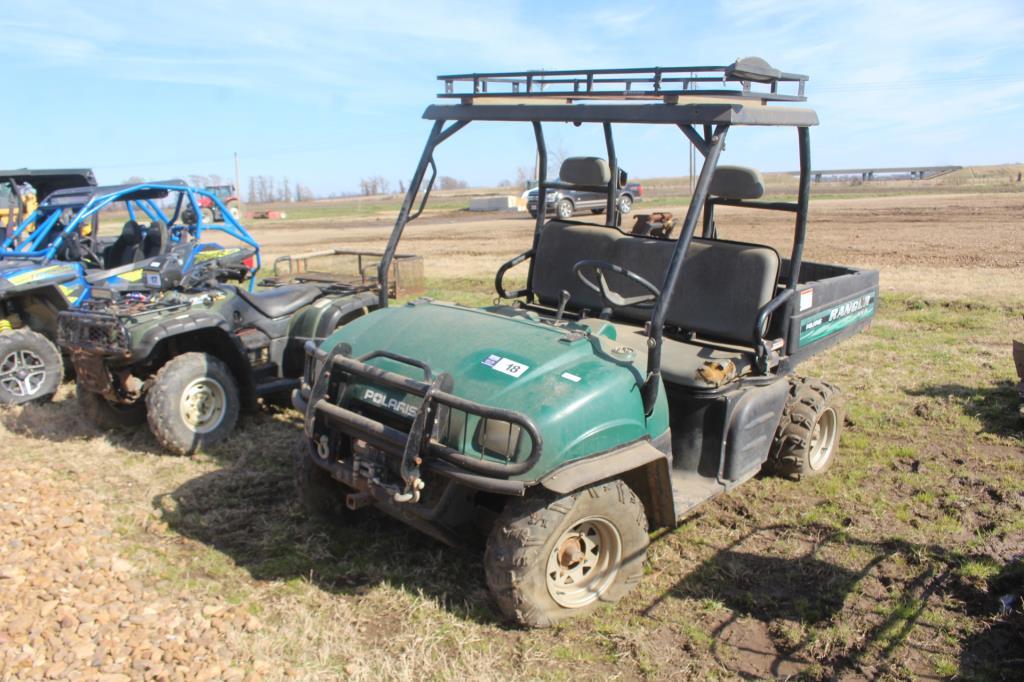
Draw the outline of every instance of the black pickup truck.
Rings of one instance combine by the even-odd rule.
[[[603,213],[606,208],[607,195],[603,193],[561,189],[550,189],[546,194],[546,214],[554,213],[562,220],[571,218],[578,211],[589,210],[595,214]],[[626,183],[620,191],[618,198],[618,208],[623,215],[631,211],[633,203],[640,200],[643,195],[643,188],[638,182]],[[537,196],[538,192],[536,188],[529,191],[527,198],[527,207],[531,217],[536,217],[537,211]]]

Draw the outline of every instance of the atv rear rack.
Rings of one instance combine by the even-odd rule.
[[[775,69],[759,58],[747,57],[726,66],[693,66],[608,69],[503,72],[443,75],[437,77],[444,82],[444,92],[437,95],[442,98],[484,99],[491,98],[560,98],[571,100],[614,99],[648,99],[674,101],[682,97],[700,97],[752,99],[764,101],[805,101],[804,86],[809,77],[799,74],[785,73]],[[779,91],[780,83],[796,83],[796,93],[784,94]],[[754,83],[767,86],[767,90],[754,90]],[[459,91],[460,86],[471,85],[471,89]],[[726,87],[730,83],[739,83],[739,88]]]
[[[307,435],[313,438],[314,421],[319,416],[343,432],[391,455],[402,457],[402,478],[417,476],[419,464],[438,464],[424,459],[424,455],[454,466],[433,467],[443,475],[459,478],[459,470],[473,476],[502,479],[524,474],[536,465],[542,450],[541,436],[531,419],[520,413],[479,403],[451,394],[451,377],[445,373],[434,377],[429,367],[423,363],[381,350],[356,359],[348,357],[349,348],[342,343],[329,354],[307,341],[307,368],[299,394],[299,402],[308,402],[314,408],[306,422]],[[393,390],[422,399],[407,431],[340,405],[353,382]],[[480,419],[474,430],[477,434],[485,433],[491,421],[507,424],[508,444],[504,456],[482,447],[480,452],[467,453],[467,444],[478,437],[470,432],[469,419],[470,414]],[[424,375],[423,382],[367,364],[371,359],[383,358],[420,369]],[[529,450],[519,445],[524,434],[529,440]],[[322,367],[317,377],[312,375],[314,367]],[[449,445],[453,441],[460,443],[460,449]],[[408,423],[410,414],[401,420]]]

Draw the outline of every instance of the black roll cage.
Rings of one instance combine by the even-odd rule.
[[[538,207],[545,206],[547,190],[570,186],[547,181],[547,154],[542,122],[600,123],[603,128],[611,176],[608,186],[571,186],[586,191],[607,192],[606,226],[618,228],[621,219],[616,202],[619,174],[612,130],[612,123],[675,124],[705,159],[649,324],[648,374],[642,387],[645,412],[652,412],[658,393],[664,324],[699,217],[703,208],[703,237],[715,238],[714,208],[721,205],[791,212],[795,214],[794,238],[786,286],[758,311],[753,337],[761,341],[756,349],[758,370],[766,374],[773,344],[762,336],[767,318],[793,296],[799,280],[806,229],[811,174],[809,126],[817,124],[817,117],[812,110],[765,106],[771,101],[802,101],[806,76],[791,74],[750,76],[752,64],[741,59],[729,67],[677,67],[674,72],[724,71],[723,81],[740,81],[742,91],[715,90],[711,101],[685,102],[686,95],[707,96],[707,91],[674,91],[657,104],[572,104],[571,93],[545,94],[536,72],[442,76],[446,90],[442,97],[462,96],[461,105],[430,105],[423,116],[434,122],[379,266],[380,307],[387,307],[387,280],[396,250],[407,223],[422,213],[437,173],[433,157],[434,149],[474,120],[530,122],[533,126],[538,156]],[[797,128],[800,167],[797,202],[786,202],[710,197],[708,191],[729,130],[734,125],[788,126]],[[498,292],[511,298],[524,296],[533,303],[533,260],[546,219],[546,211],[538,209],[531,249],[500,267],[496,281]],[[547,72],[560,76],[556,83],[593,83],[595,74],[626,74],[627,93],[588,93],[579,99],[639,99],[629,93],[628,81],[638,79],[637,73],[662,70],[633,69],[571,72]],[[542,104],[490,104],[485,97],[476,102],[482,82],[512,83],[516,98],[547,100]],[[499,285],[505,270],[530,259],[526,289],[504,292]],[[799,82],[799,95],[787,97],[777,94],[780,81]],[[434,170],[417,212],[410,215],[428,167]],[[461,80],[473,83],[474,92],[455,96],[452,82]],[[770,93],[752,93],[751,82],[770,84]],[[649,90],[642,95],[646,100],[660,96]],[[520,90],[516,82],[529,83]],[[749,104],[761,94],[760,103]],[[725,101],[732,93],[736,102]]]

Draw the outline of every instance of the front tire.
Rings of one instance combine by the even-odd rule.
[[[128,405],[123,405],[110,402],[102,395],[84,388],[80,384],[76,384],[76,401],[83,414],[100,429],[107,430],[119,428],[128,428],[140,425],[146,420],[146,406],[144,401],[140,400]]]
[[[546,493],[522,499],[511,499],[497,520],[488,540],[485,555],[486,581],[503,614],[522,625],[533,627],[547,627],[565,619],[590,612],[602,603],[616,603],[642,579],[644,562],[649,541],[646,515],[642,504],[633,491],[621,480],[595,484],[564,497]]]
[[[305,509],[309,514],[335,521],[343,521],[352,514],[345,504],[345,496],[352,491],[339,482],[335,481],[328,473],[311,460],[316,455],[314,446],[304,439],[294,453],[296,494]]]
[[[799,377],[790,380],[790,396],[784,409],[769,461],[773,472],[795,480],[824,474],[833,464],[841,434],[845,412],[838,388],[818,379]]]
[[[41,334],[26,328],[0,333],[0,404],[14,405],[32,402],[42,402],[50,400],[57,391],[63,379],[64,374],[63,359],[58,349],[51,341]]]
[[[627,214],[632,210],[633,201],[632,197],[628,195],[620,195],[618,202],[618,209],[621,214]]]
[[[233,430],[239,414],[240,400],[237,384],[229,369],[221,360],[205,353],[191,352],[173,358],[160,369],[152,386],[146,396],[146,408],[149,425],[154,435],[163,447],[177,454],[186,455],[208,448],[225,439]]]
[[[559,219],[566,220],[572,218],[574,211],[574,205],[572,201],[568,199],[560,199],[556,205],[556,213]]]

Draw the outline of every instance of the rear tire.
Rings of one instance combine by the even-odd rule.
[[[49,401],[59,388],[64,376],[63,359],[57,347],[43,335],[27,328],[0,333],[0,404],[12,405]]]
[[[565,619],[587,613],[603,603],[615,603],[641,581],[649,538],[644,507],[633,491],[620,479],[594,485],[565,496],[544,493],[526,498],[509,500],[490,533],[485,554],[485,568],[487,583],[503,614],[522,625],[533,627],[547,627]]]
[[[838,388],[819,379],[796,377],[790,379],[790,396],[784,409],[769,460],[769,467],[773,473],[796,480],[823,474],[833,465],[841,434],[845,412]]]
[[[567,220],[573,217],[574,211],[574,205],[572,201],[568,199],[562,199],[557,202],[555,209],[558,218],[562,220]]]
[[[632,210],[633,201],[632,197],[628,195],[620,195],[618,202],[618,209],[621,214],[627,214]]]
[[[173,358],[160,369],[146,397],[147,418],[152,432],[163,447],[177,454],[186,455],[209,448],[223,440],[233,431],[239,414],[240,400],[236,381],[227,366],[215,357],[205,353],[191,352]]]
[[[128,405],[123,405],[111,402],[102,395],[84,388],[80,384],[76,384],[76,401],[83,414],[97,427],[104,430],[135,427],[143,423],[146,419],[146,406],[144,401],[140,400]]]

